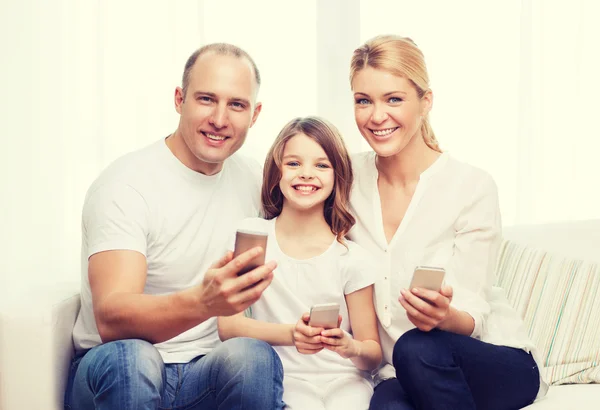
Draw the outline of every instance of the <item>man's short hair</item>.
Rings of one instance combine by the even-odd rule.
[[[185,99],[189,82],[189,78],[191,70],[198,58],[203,54],[209,52],[213,52],[219,55],[230,55],[239,58],[244,58],[250,63],[254,72],[257,87],[260,87],[261,81],[259,70],[251,56],[245,51],[239,47],[228,43],[213,43],[204,46],[195,51],[187,60],[182,78],[183,99]]]

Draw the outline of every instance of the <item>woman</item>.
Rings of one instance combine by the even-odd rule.
[[[499,289],[493,288],[495,263],[501,239],[501,226],[496,185],[491,177],[481,170],[460,162],[441,151],[427,118],[433,101],[423,55],[411,39],[394,36],[379,36],[367,42],[355,51],[352,57],[350,79],[355,101],[355,119],[360,132],[374,151],[357,155],[353,160],[356,180],[350,202],[358,221],[349,238],[373,252],[382,263],[376,283],[376,304],[384,359],[376,379],[379,383],[370,404],[370,409],[514,409],[528,405],[547,391],[533,356],[534,347],[524,331],[522,323]],[[445,269],[445,285],[438,291],[423,289],[408,289],[414,269],[418,264]]]

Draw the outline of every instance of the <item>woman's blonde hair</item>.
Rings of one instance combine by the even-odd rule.
[[[355,219],[349,210],[348,206],[353,180],[353,174],[350,157],[338,129],[323,118],[313,117],[295,118],[283,127],[267,154],[263,171],[263,183],[261,196],[263,215],[267,220],[279,216],[282,210],[284,198],[279,185],[282,175],[282,159],[286,143],[293,137],[299,134],[303,134],[317,142],[324,150],[332,166],[334,173],[334,188],[324,205],[324,217],[339,242],[344,244],[343,239],[355,223]]]
[[[351,62],[350,77],[351,83],[358,72],[367,67],[386,71],[394,75],[407,79],[415,87],[418,97],[422,98],[429,90],[429,79],[423,53],[410,38],[393,35],[381,35],[371,39],[354,51]],[[421,132],[427,146],[436,151],[441,152],[439,145],[429,121],[428,114],[422,119]]]

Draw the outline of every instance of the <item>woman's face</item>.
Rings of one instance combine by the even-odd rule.
[[[411,143],[424,144],[420,131],[423,116],[427,115],[432,103],[432,96],[430,90],[420,99],[415,87],[406,79],[382,70],[367,67],[355,74],[352,82],[355,104],[355,121],[361,133],[372,148],[379,156],[386,157],[396,155]]]

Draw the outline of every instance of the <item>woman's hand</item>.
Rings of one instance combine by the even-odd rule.
[[[305,312],[297,323],[293,330],[292,339],[294,345],[299,353],[306,354],[315,354],[322,350],[324,347],[322,343],[320,334],[324,329],[320,327],[312,327],[308,325],[309,313]]]
[[[451,286],[445,284],[439,292],[421,288],[416,288],[411,290],[401,289],[401,295],[398,300],[407,312],[408,319],[419,329],[426,332],[439,327],[446,320],[450,317],[452,310],[450,305],[453,294],[453,290]]]
[[[347,359],[359,356],[360,354],[360,350],[359,343],[356,342],[350,334],[339,328],[342,319],[339,315],[338,322],[338,327],[336,328],[323,330],[321,333],[321,341],[325,349],[335,352],[343,358]]]

